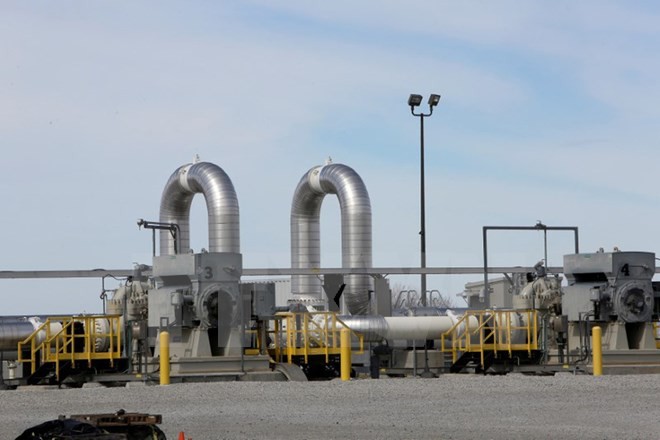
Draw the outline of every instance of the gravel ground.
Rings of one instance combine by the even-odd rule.
[[[13,439],[28,427],[63,414],[113,412],[120,408],[130,411],[163,414],[164,423],[161,427],[171,439],[176,439],[180,430],[193,440],[266,438],[271,439],[418,439],[525,439],[548,438],[577,439],[660,439],[660,375],[601,376],[576,376],[564,373],[553,376],[537,377],[514,374],[505,376],[445,375],[437,379],[393,379],[316,382],[235,382],[176,384],[168,386],[132,386],[125,388],[42,389],[31,388],[0,392],[0,439]]]

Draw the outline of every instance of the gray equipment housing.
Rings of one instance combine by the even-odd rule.
[[[243,302],[244,321],[248,322],[254,319],[259,319],[262,317],[268,317],[272,316],[276,313],[275,286],[275,282],[255,282],[253,283],[241,283],[240,287],[242,292]]]
[[[167,329],[170,333],[171,351],[184,357],[204,355],[220,355],[239,354],[241,349],[242,305],[239,286],[239,282],[242,272],[242,255],[238,253],[219,252],[213,253],[167,255],[154,257],[153,274],[157,287],[149,293],[149,335],[155,337],[159,329]]]
[[[617,321],[627,323],[651,322],[653,313],[654,295],[652,281],[655,271],[655,254],[648,252],[599,252],[597,253],[574,254],[564,255],[564,272],[568,281],[562,300],[562,309],[569,321],[579,321],[588,313],[593,313],[594,321]]]

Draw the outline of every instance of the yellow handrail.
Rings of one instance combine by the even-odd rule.
[[[500,352],[506,352],[510,355],[516,350],[526,350],[530,356],[532,351],[538,349],[537,335],[538,331],[537,312],[533,310],[475,310],[467,312],[454,323],[450,329],[441,335],[441,351],[446,352],[452,351],[452,362],[456,362],[460,354],[468,352],[478,353],[482,366],[484,365],[486,352],[491,352],[496,358]],[[515,332],[525,331],[525,343],[516,341]],[[520,315],[521,319],[514,324],[512,320],[514,315]],[[451,337],[451,347],[445,342]],[[473,337],[477,337],[478,342],[472,343]],[[473,326],[476,321],[476,328]]]
[[[281,361],[282,356],[285,355],[288,363],[293,363],[294,356],[302,356],[305,363],[309,362],[309,356],[324,356],[326,362],[330,362],[330,355],[340,355],[340,331],[344,328],[351,329],[333,312],[280,312],[275,316],[273,329],[268,332],[273,335],[274,348],[269,350],[275,361]],[[364,353],[364,345],[363,336],[351,331],[351,335],[357,338],[360,347],[354,353],[359,354]],[[285,341],[282,347],[281,341]]]
[[[36,373],[38,359],[41,364],[48,363],[53,363],[55,367],[55,373],[58,380],[60,379],[61,367],[60,363],[68,360],[75,369],[76,361],[86,361],[90,368],[95,360],[109,360],[111,366],[115,364],[113,360],[121,358],[121,315],[82,315],[74,316],[50,317],[29,336],[25,340],[18,342],[18,362],[31,363],[31,374]],[[106,339],[109,347],[107,350],[97,350],[95,341]],[[97,327],[107,326],[107,331],[97,331]],[[29,358],[23,356],[29,343]],[[82,347],[77,347],[76,341],[83,340]],[[105,325],[99,322],[105,321]],[[76,328],[82,330],[77,332]]]

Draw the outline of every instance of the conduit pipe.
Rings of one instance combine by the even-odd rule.
[[[367,189],[359,175],[351,168],[342,164],[329,163],[311,169],[302,177],[294,193],[291,211],[291,252],[292,268],[320,268],[320,235],[319,220],[322,201],[327,194],[337,194],[341,212],[342,268],[372,267],[372,237],[371,206]],[[367,275],[347,275],[345,279],[346,287],[343,293],[347,310],[351,315],[362,315],[368,313],[369,299],[369,292],[372,288],[372,279]],[[318,302],[321,298],[321,283],[317,276],[301,275],[293,275],[292,280],[292,294],[296,300]]]
[[[196,193],[202,193],[205,199],[208,213],[209,252],[240,252],[239,208],[235,189],[229,177],[221,168],[214,164],[206,162],[197,162],[179,167],[171,176],[167,182],[163,191],[160,208],[160,222],[178,224],[180,247],[177,252],[185,254],[190,252],[190,229],[189,225],[190,209],[193,198]],[[173,238],[169,230],[160,230],[160,255],[175,255],[175,247]]]

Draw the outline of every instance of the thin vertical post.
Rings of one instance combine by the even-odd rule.
[[[424,131],[424,119],[425,115],[421,114],[420,117],[420,196],[420,218],[421,225],[420,229],[421,267],[422,269],[426,268],[426,238],[425,215],[425,176]],[[427,307],[427,295],[426,297],[427,284],[426,273],[421,273],[421,302],[423,307]]]
[[[482,232],[483,253],[484,269],[484,287],[483,285],[484,293],[483,300],[485,301],[489,294],[488,267],[488,258],[487,241],[487,237],[488,227],[484,225]]]

